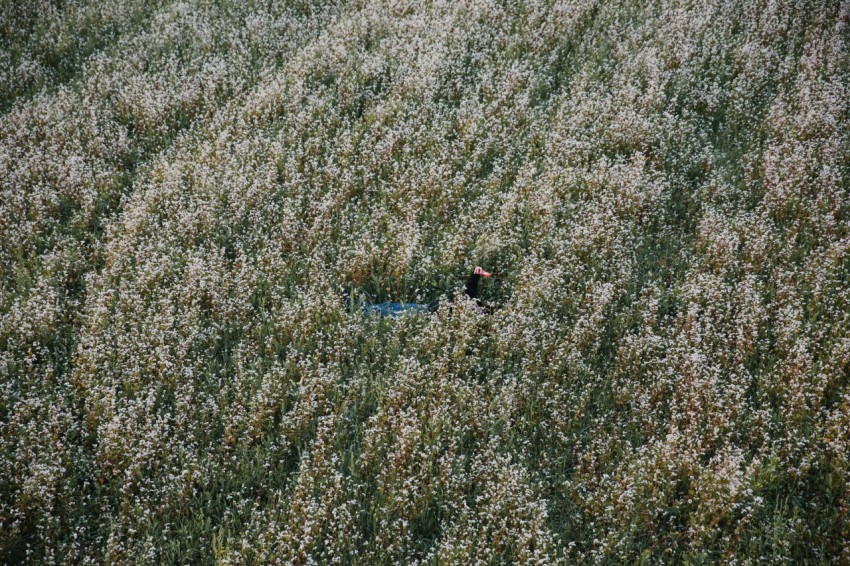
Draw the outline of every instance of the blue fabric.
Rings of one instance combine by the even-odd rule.
[[[428,312],[428,305],[423,304],[390,302],[384,302],[375,304],[369,303],[363,303],[363,308],[366,313],[371,314],[377,314],[383,317],[390,317],[395,318],[405,314],[411,314],[424,313]]]

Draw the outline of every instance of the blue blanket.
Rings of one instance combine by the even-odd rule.
[[[363,303],[362,307],[367,314],[377,314],[383,317],[390,317],[395,318],[407,314],[412,314],[425,313],[429,312],[428,305],[424,304],[391,302],[384,302],[382,303]]]

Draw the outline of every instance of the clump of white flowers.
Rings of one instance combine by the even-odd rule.
[[[238,2],[80,0],[6,4],[0,13],[0,560],[7,563],[452,564],[615,562],[850,562],[850,308],[850,8],[837,2],[776,0],[641,3],[632,1]],[[340,286],[372,301],[443,302],[438,312],[386,320],[344,307]],[[466,306],[460,284],[476,264],[499,275],[482,283],[482,299],[498,308],[487,317]]]

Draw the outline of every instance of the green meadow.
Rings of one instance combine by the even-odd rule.
[[[850,4],[836,0],[473,0],[469,1],[4,0],[0,2],[0,563],[17,564],[398,564],[850,563]],[[384,319],[343,303],[342,289],[365,301],[443,302],[438,312]],[[479,315],[462,293],[464,279],[477,264],[498,275],[481,281],[481,297],[494,313]]]

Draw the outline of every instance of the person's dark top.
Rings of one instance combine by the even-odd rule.
[[[464,293],[474,302],[475,310],[483,314],[489,314],[492,310],[482,303],[478,294],[479,282],[482,274],[489,277],[491,275],[477,266],[466,281],[464,287]]]
[[[478,289],[479,283],[481,276],[475,273],[474,269],[472,273],[466,281],[464,287],[464,293],[471,299],[475,300],[480,303],[478,300]]]

